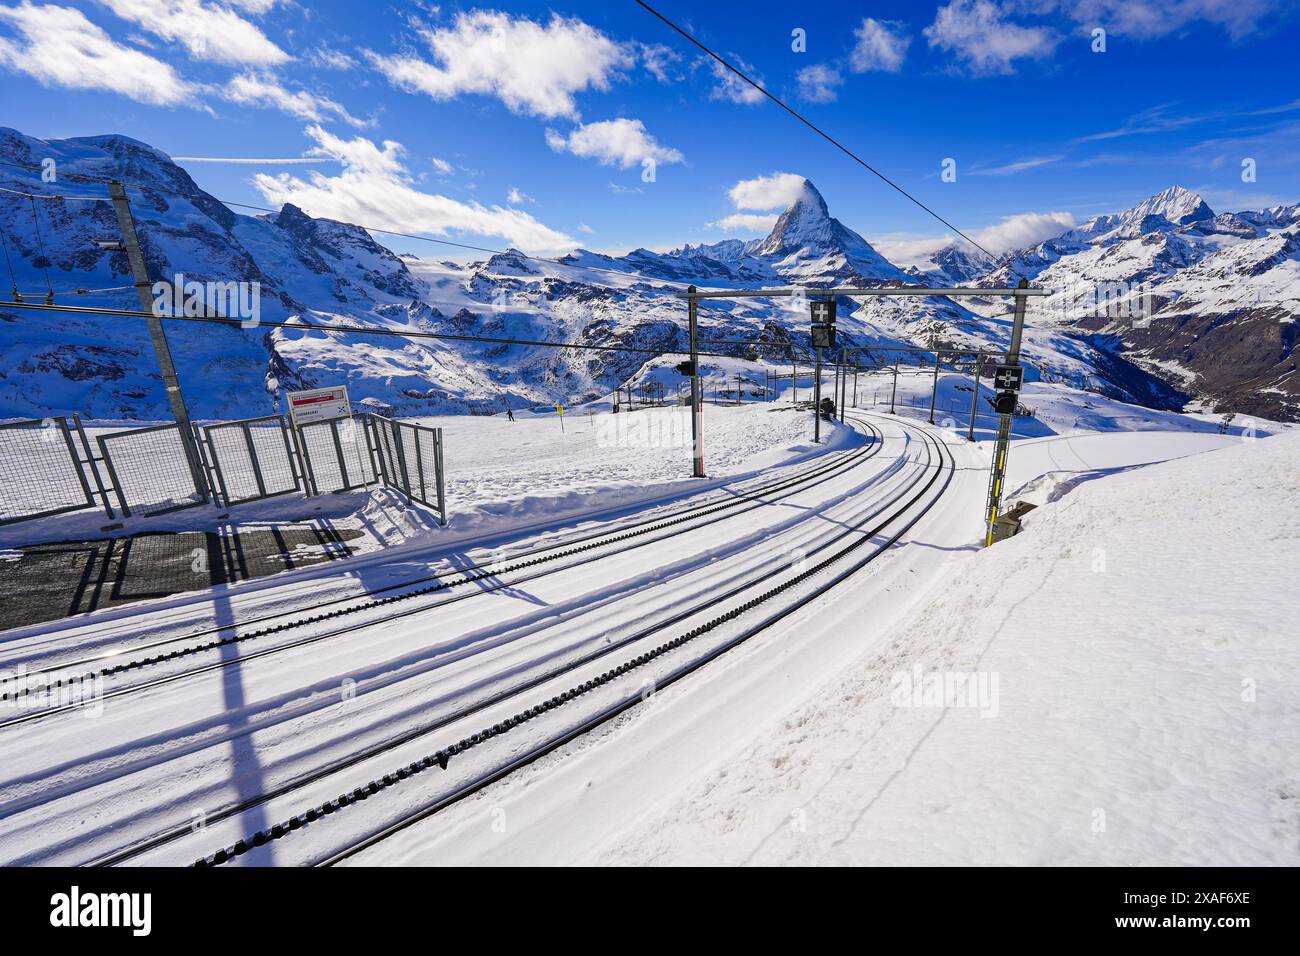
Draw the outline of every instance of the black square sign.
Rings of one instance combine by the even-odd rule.
[[[815,324],[811,327],[812,341],[813,347],[819,349],[835,349],[835,329],[834,325],[827,325]]]
[[[994,377],[994,385],[997,390],[1018,391],[1022,388],[1024,372],[1023,367],[1016,365],[998,365],[995,370]]]
[[[830,325],[836,321],[836,302],[832,300],[818,300],[810,303],[811,315],[813,324]]]

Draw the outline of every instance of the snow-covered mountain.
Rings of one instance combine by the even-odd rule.
[[[1099,217],[1032,248],[1010,253],[980,279],[983,284],[999,285],[1023,274],[1056,293],[1039,303],[1031,317],[1036,326],[1068,330],[1151,371],[1212,409],[1230,409],[1284,420],[1300,419],[1300,380],[1295,355],[1300,311],[1300,203],[1255,211],[1216,214],[1200,196],[1181,187],[1172,187],[1123,212]]]
[[[391,335],[167,322],[183,387],[197,417],[243,417],[275,409],[283,389],[347,382],[357,400],[405,414],[497,410],[506,405],[585,401],[676,362],[655,354],[685,347],[685,304],[674,295],[689,283],[717,288],[865,286],[916,282],[830,213],[825,200],[808,181],[765,238],[697,245],[662,253],[641,249],[617,258],[581,249],[557,261],[538,261],[511,250],[469,265],[394,254],[359,227],[309,216],[293,205],[263,216],[241,216],[207,194],[162,152],[123,136],[43,141],[0,129],[0,158],[34,166],[51,157],[64,177],[51,184],[13,169],[0,172],[4,185],[69,198],[38,202],[36,221],[28,201],[0,200],[0,220],[22,293],[43,297],[46,271],[59,303],[137,308],[130,287],[76,296],[71,290],[122,287],[130,281],[125,256],[96,246],[94,239],[118,236],[111,204],[70,198],[107,196],[105,187],[66,175],[79,172],[143,185],[130,193],[152,278],[260,282],[262,320],[380,328]],[[46,314],[0,308],[0,418],[77,411],[97,418],[163,418],[167,408],[143,322],[134,319]],[[905,344],[931,349],[1005,347],[1009,330],[1002,301],[874,298],[840,300],[841,337],[881,363],[897,356],[870,347]],[[1041,321],[1026,331],[1025,348],[1031,374],[1095,388],[1123,400],[1174,408],[1183,401],[1158,362],[1142,371],[1115,348],[1115,337],[1071,322]],[[700,307],[701,333],[707,349],[747,361],[787,364],[807,338],[807,306],[789,298],[710,299]],[[1178,242],[1219,222],[1180,195],[1093,223],[1019,256],[1041,274],[1058,261],[1156,234]],[[1280,210],[1246,215],[1216,225],[1216,236],[1277,234],[1295,216]],[[638,348],[645,352],[562,349],[422,337],[412,332]],[[948,282],[968,282],[982,266],[988,283],[1010,266],[954,256],[947,260]],[[1134,227],[1137,239],[1117,238]]]

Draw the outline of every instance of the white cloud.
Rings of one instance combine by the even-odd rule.
[[[854,32],[857,41],[850,55],[850,69],[856,73],[872,71],[897,72],[901,70],[911,39],[905,32],[906,25],[897,21],[880,20],[866,17]]]
[[[430,157],[430,161],[434,168],[444,176],[453,174],[454,169],[453,165],[447,161],[438,157]]]
[[[511,186],[508,191],[507,198],[508,203],[514,206],[522,205],[525,203],[536,203],[535,199],[518,189],[517,187]]]
[[[119,17],[136,24],[164,40],[179,43],[186,47],[193,58],[247,66],[275,66],[290,58],[255,25],[239,16],[230,6],[209,4],[196,0],[98,0]],[[240,7],[254,14],[265,13],[275,0],[260,2],[235,3]]]
[[[1285,8],[1284,0],[1169,0],[1071,0],[1071,2],[1054,4],[1081,25],[1100,26],[1117,35],[1132,36],[1139,39],[1157,38],[1181,29],[1190,22],[1202,20],[1222,26],[1233,39],[1239,39],[1255,31],[1261,18]]]
[[[711,227],[718,228],[731,232],[735,231],[765,233],[772,229],[778,217],[776,213],[764,214],[734,213],[707,225]]]
[[[578,125],[566,137],[551,128],[546,131],[546,141],[557,153],[566,151],[585,158],[594,158],[603,165],[616,165],[624,169],[640,164],[647,158],[663,164],[684,162],[684,156],[676,149],[659,144],[646,130],[643,121],[623,118]]]
[[[355,68],[358,64],[354,58],[340,51],[324,47],[320,47],[308,54],[308,60],[312,65],[324,68],[342,70],[350,70]]]
[[[969,234],[975,241],[995,255],[1036,244],[1059,235],[1078,224],[1076,218],[1068,212],[1030,212],[1007,216],[999,222]],[[871,244],[890,261],[901,267],[926,266],[931,255],[943,248],[954,244],[973,253],[977,251],[960,238],[952,235],[932,236],[918,236],[910,234],[895,234],[870,237]]]
[[[595,230],[591,227],[585,223],[580,223],[577,228],[580,232],[587,234],[594,234]]]
[[[1026,57],[1041,58],[1051,54],[1061,39],[1055,32],[1045,27],[1024,27],[1004,20],[1005,11],[990,0],[952,0],[949,4],[938,9],[934,23],[922,30],[930,46],[954,53],[973,74],[1012,73],[1014,60]]]
[[[644,68],[661,83],[670,83],[685,78],[681,68],[682,58],[681,54],[664,44],[639,44],[637,48]]]
[[[428,62],[416,56],[367,54],[373,63],[394,85],[412,92],[422,92],[439,101],[469,93],[496,96],[513,112],[552,118],[561,117],[578,118],[573,94],[588,89],[606,90],[619,70],[630,67],[634,61],[628,50],[585,22],[555,14],[546,25],[497,11],[458,13],[451,28],[426,29],[421,32],[436,62]]]
[[[996,254],[1036,244],[1059,235],[1078,224],[1075,218],[1070,212],[1055,211],[1046,213],[1030,212],[1007,216],[997,223],[978,231],[971,236],[983,247]]]
[[[766,98],[763,92],[742,79],[715,59],[708,58],[708,63],[716,83],[710,93],[710,98],[714,100],[722,100],[745,105],[755,105],[763,102]],[[760,87],[764,85],[763,79],[755,73],[754,68],[733,54],[728,54],[729,60],[754,80]]]
[[[196,89],[165,62],[114,42],[104,30],[89,21],[82,12],[72,8],[24,2],[18,7],[0,7],[0,21],[10,24],[22,35],[21,39],[0,37],[0,62],[12,69],[30,75],[44,85],[78,89],[102,89],[119,93],[137,101],[157,105],[176,105],[190,101]]]
[[[276,79],[268,74],[245,73],[231,78],[222,91],[225,98],[240,105],[275,108],[297,118],[321,123],[330,115],[357,127],[364,127],[372,124],[353,116],[341,105],[326,97],[303,90],[291,91],[282,86]]]
[[[739,181],[727,193],[737,210],[756,210],[765,211],[787,207],[803,194],[806,180],[803,176],[791,173],[779,172],[768,176]]]
[[[313,170],[306,180],[284,173],[277,175],[257,174],[252,182],[270,204],[293,203],[312,215],[397,231],[447,236],[453,232],[505,238],[509,244],[532,254],[554,255],[570,251],[578,245],[573,239],[518,210],[461,201],[417,190],[402,161],[404,150],[400,143],[387,139],[381,146],[363,137],[345,141],[314,125],[305,131],[317,143],[307,154],[331,157],[344,164],[341,174],[332,177]]]
[[[805,177],[793,173],[778,172],[771,175],[738,181],[727,193],[737,212],[707,224],[711,228],[717,228],[729,231],[766,233],[772,229],[779,215],[773,210],[783,210],[804,194],[806,183]]]
[[[988,175],[993,176],[1010,175],[1054,164],[1064,159],[1064,154],[1054,154],[1038,157],[1031,157],[994,167],[982,167],[971,170],[969,175]]]
[[[821,103],[834,102],[837,98],[837,88],[843,81],[841,74],[833,68],[822,64],[814,64],[800,69],[796,75],[800,97],[808,102]]]

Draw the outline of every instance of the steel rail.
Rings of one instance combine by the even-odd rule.
[[[763,504],[757,498],[795,486],[834,470],[843,469],[857,457],[875,457],[881,436],[873,428],[872,442],[830,462],[816,461],[813,467],[763,483],[756,487],[705,500],[618,527],[573,537],[522,552],[506,561],[479,562],[361,592],[162,639],[103,651],[89,656],[25,670],[27,677],[66,674],[69,681],[117,673],[132,666],[128,663],[107,667],[92,674],[67,674],[72,670],[122,658],[128,655],[285,618],[292,618],[280,627],[240,636],[244,640],[357,612],[479,580],[526,565],[542,563],[542,555],[554,553],[544,561],[556,560],[569,554],[661,530],[672,525],[751,503]],[[457,576],[467,576],[447,584],[394,595],[388,592],[440,581]],[[235,642],[215,641],[185,649],[186,654],[213,649]],[[361,602],[359,606],[342,608],[326,614],[312,613],[351,602]],[[11,668],[26,661],[12,659],[0,663],[0,669]],[[163,655],[147,664],[175,658],[171,655]],[[486,572],[480,577],[467,577],[476,570]],[[404,615],[367,622],[375,624]]]
[[[818,553],[832,547],[842,539],[859,531],[864,525],[877,517],[905,496],[921,482],[927,472],[930,472],[930,478],[920,492],[914,495],[902,507],[845,549],[808,571],[773,589],[757,599],[752,600],[702,628],[698,628],[689,635],[669,642],[658,649],[635,659],[608,672],[607,675],[618,675],[656,658],[667,649],[674,649],[687,641],[706,632],[726,620],[730,620],[742,612],[753,608],[823,569],[870,540],[882,530],[906,514],[908,509],[933,486],[943,468],[942,456],[944,452],[940,450],[940,466],[932,471],[932,459],[931,448],[939,449],[942,443],[937,441],[921,430],[926,439],[927,457],[927,464],[922,466],[916,478],[885,504],[852,526],[842,531],[830,540],[817,547],[812,553]],[[757,578],[730,590],[726,594],[714,596],[694,607],[679,614],[672,620],[663,622],[612,647],[604,648],[585,659],[572,662],[563,669],[560,673],[568,672],[622,647],[634,640],[641,640],[649,634],[700,613],[752,588],[763,579]],[[247,850],[298,829],[305,823],[328,814],[331,810],[323,808],[314,808],[303,815],[293,818],[285,824],[280,824],[222,851],[200,861],[219,863],[240,855]],[[368,788],[359,788],[353,792],[356,799],[364,799],[363,792],[367,795],[385,787],[418,771],[436,763],[444,764],[450,752],[440,750],[441,759],[437,756],[432,756],[402,768],[395,774],[386,775],[382,784],[377,781],[372,781]],[[518,695],[546,681],[553,680],[559,673],[542,675],[525,686],[505,691],[468,709],[471,714],[501,701]],[[400,741],[383,748],[387,750],[434,731],[450,723],[464,718],[467,714],[450,715],[437,724],[417,733],[407,735]],[[919,519],[920,514],[902,530],[856,566],[855,571],[881,554],[896,542],[901,535]],[[488,733],[481,735],[476,735],[449,749],[458,753],[494,734]],[[539,712],[548,710],[572,698],[567,691],[561,698],[552,698],[551,705],[533,709]],[[767,627],[805,602],[800,601],[763,624],[760,629]],[[297,789],[308,782],[315,782],[328,774],[315,776],[313,780],[295,784],[287,789]],[[345,795],[337,800],[335,810],[350,801],[349,796]],[[812,595],[805,600],[811,600],[825,592],[826,588],[822,588]],[[948,480],[944,483],[944,491],[951,479],[952,468],[948,467]],[[566,741],[555,741],[549,749],[562,745]],[[355,764],[362,759],[369,759],[370,754],[351,763]],[[588,682],[584,686],[590,689],[594,682]],[[842,576],[836,578],[830,586],[841,580]],[[320,862],[338,862],[331,858]],[[543,754],[533,754],[531,759],[535,759]],[[440,801],[438,809],[448,804]],[[484,780],[480,784],[485,785],[492,781]],[[921,512],[926,513],[933,502]],[[466,792],[455,799],[463,798]],[[496,727],[504,729],[504,724]]]

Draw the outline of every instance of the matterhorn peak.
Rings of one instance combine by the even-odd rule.
[[[823,245],[842,238],[839,234],[844,228],[830,215],[825,199],[811,182],[805,178],[798,193],[779,217],[768,237],[759,246],[760,253],[770,255],[811,245]]]

